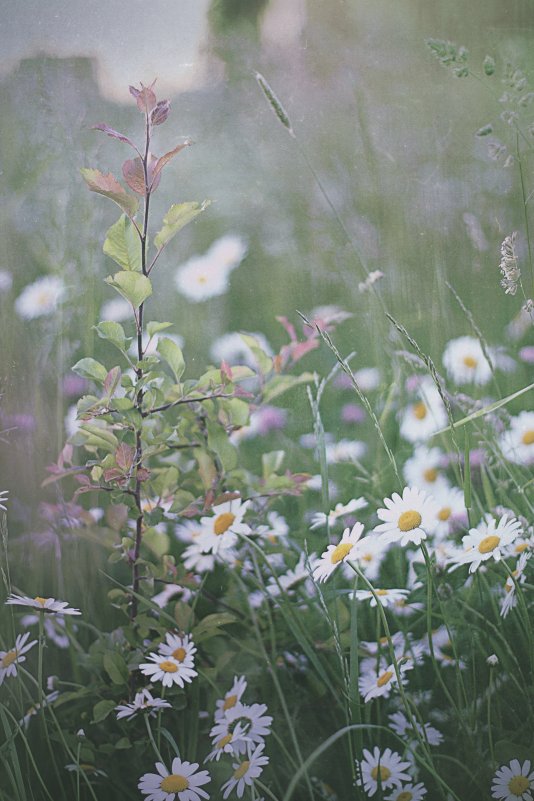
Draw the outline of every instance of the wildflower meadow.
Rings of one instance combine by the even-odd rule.
[[[389,237],[387,200],[354,225],[342,192],[348,176],[336,169],[336,117],[317,116],[331,160],[317,162],[305,131],[314,109],[299,107],[282,79],[272,80],[267,61],[240,73],[240,103],[259,118],[254,187],[230,225],[225,220],[225,193],[202,161],[225,160],[226,191],[244,192],[230,181],[250,141],[203,149],[202,136],[219,110],[213,98],[188,136],[187,102],[160,92],[160,80],[131,78],[127,111],[95,95],[82,123],[60,121],[53,103],[45,110],[60,138],[20,153],[38,173],[33,189],[12,185],[5,214],[16,218],[0,272],[3,349],[1,398],[0,801],[188,801],[242,799],[253,801],[534,801],[534,249],[533,212],[534,65],[428,35],[419,48],[431,84],[484,94],[484,118],[468,108],[470,133],[461,131],[467,177],[479,158],[486,183],[481,201],[448,212],[433,170],[419,183],[437,197],[439,225],[409,182],[400,194],[414,229],[395,258],[425,267],[401,286],[379,247]],[[349,188],[360,204],[403,154],[384,144],[371,174],[372,190],[353,171]],[[288,227],[313,237],[306,257],[320,264],[320,279],[306,271],[299,247],[280,252]],[[447,238],[462,224],[458,271],[444,267],[429,277],[433,247],[446,266]],[[345,271],[335,299],[328,292],[340,263]],[[364,219],[375,227],[377,250],[365,233]],[[15,116],[16,104],[4,85],[5,107]],[[219,325],[224,302],[228,325]]]

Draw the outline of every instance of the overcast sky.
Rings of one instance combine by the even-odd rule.
[[[0,34],[0,75],[5,75],[23,58],[41,53],[58,56],[91,56],[97,59],[99,84],[103,94],[118,101],[129,102],[128,83],[150,82],[156,76],[161,93],[177,91],[199,83],[202,70],[202,61],[199,49],[206,34],[207,24],[206,15],[210,0],[0,0],[1,19]]]

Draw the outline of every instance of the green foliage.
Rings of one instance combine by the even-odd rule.
[[[191,222],[210,205],[208,200],[200,204],[196,202],[188,202],[172,205],[163,219],[163,226],[154,237],[154,244],[158,251],[168,244],[181,229]]]
[[[106,278],[106,283],[113,287],[131,304],[134,309],[138,309],[152,293],[152,286],[150,280],[144,275],[134,272],[122,271]]]
[[[114,260],[122,270],[141,272],[141,245],[138,234],[133,224],[126,215],[122,215],[116,223],[109,228],[103,247],[104,253]]]
[[[469,75],[468,58],[469,53],[465,47],[456,45],[449,41],[430,38],[426,40],[426,44],[434,55],[440,62],[444,66],[452,69],[453,73],[458,77],[466,77]]]

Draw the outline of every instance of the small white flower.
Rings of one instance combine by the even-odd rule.
[[[132,308],[128,301],[121,297],[106,300],[102,305],[99,316],[102,321],[121,322],[132,318]]]
[[[401,786],[395,789],[392,794],[385,797],[385,801],[422,801],[427,792],[426,788],[421,782],[416,785],[409,783]]]
[[[448,486],[448,482],[443,469],[444,455],[440,448],[435,447],[429,448],[422,444],[415,446],[413,456],[406,460],[403,469],[403,473],[406,480],[410,486],[416,486],[435,495],[437,486]]]
[[[496,654],[492,654],[487,657],[486,662],[489,666],[493,667],[497,665],[499,662],[499,660]]]
[[[403,438],[412,443],[427,440],[437,431],[447,425],[448,419],[444,404],[437,388],[431,379],[422,379],[417,391],[418,400],[411,404],[400,413],[400,433]]]
[[[375,367],[370,367],[366,368],[360,368],[353,374],[359,387],[362,392],[369,392],[378,388],[380,384],[380,371]]]
[[[358,462],[365,455],[367,448],[365,443],[354,440],[342,439],[337,442],[331,443],[326,443],[325,447],[326,455],[327,464],[333,464],[341,462]]]
[[[212,779],[207,771],[197,771],[199,763],[190,763],[175,757],[172,762],[171,771],[167,770],[164,764],[159,762],[154,765],[158,774],[146,773],[139,779],[138,788],[147,797],[144,801],[200,801],[200,799],[209,799],[209,794],[200,787]]]
[[[145,688],[140,692],[136,694],[133,702],[116,706],[117,716],[117,720],[125,718],[131,719],[136,716],[139,711],[148,711],[150,715],[155,715],[155,710],[166,708],[171,708],[171,704],[163,699],[153,697],[149,690]]]
[[[512,572],[515,581],[509,576],[507,577],[504,588],[506,594],[501,602],[500,615],[504,619],[517,604],[516,583],[523,584],[526,580],[526,576],[524,572],[527,563],[530,556],[530,552],[524,551],[518,560],[516,567]]]
[[[205,255],[193,257],[180,267],[175,276],[175,282],[179,292],[194,302],[199,302],[218,295],[224,294],[228,287],[228,281],[231,271],[240,264],[246,253],[246,244],[238,237],[230,235],[216,241]]]
[[[462,540],[464,550],[451,559],[451,571],[464,564],[470,564],[469,572],[471,573],[478,569],[483,562],[489,559],[500,560],[503,555],[502,551],[521,533],[521,523],[514,518],[509,519],[505,514],[498,523],[488,514],[477,528],[472,528]]]
[[[223,795],[223,799],[227,799],[235,787],[238,798],[242,798],[245,791],[246,786],[252,786],[255,779],[259,777],[263,771],[264,767],[269,762],[269,758],[262,754],[265,745],[262,743],[255,748],[254,752],[248,752],[248,758],[239,763],[232,763],[234,771],[231,777],[221,788]]]
[[[213,571],[215,564],[215,556],[211,553],[205,553],[201,542],[196,541],[191,544],[183,551],[182,556],[186,570],[201,574],[207,572]]]
[[[387,542],[399,542],[402,546],[412,543],[417,545],[435,530],[438,521],[437,516],[438,510],[435,501],[424,492],[414,488],[404,487],[402,498],[397,493],[393,493],[392,497],[384,499],[385,508],[377,510],[377,516],[384,522],[375,527],[374,531],[384,537]]]
[[[435,530],[435,540],[441,540],[445,538],[460,527],[464,527],[467,523],[467,511],[465,505],[465,499],[463,491],[456,487],[441,486],[436,488],[433,497],[438,509],[437,514],[437,524]]]
[[[206,757],[204,761],[207,762],[214,760],[219,761],[220,757],[227,753],[236,756],[246,751],[249,741],[242,726],[239,722],[236,725],[223,716],[219,718],[217,722],[210,732],[212,739],[213,750]]]
[[[364,508],[368,505],[364,497],[358,497],[360,498],[350,500],[346,505],[338,503],[333,510],[329,511],[328,516],[324,513],[315,513],[311,519],[312,525],[309,527],[313,530],[322,526],[328,521],[328,524],[331,528],[339,518]]]
[[[238,534],[246,535],[250,534],[250,527],[242,521],[249,505],[249,501],[242,503],[241,499],[235,499],[213,507],[213,515],[201,518],[202,533],[198,536],[198,543],[204,552],[210,552],[216,555],[220,549],[232,548],[238,541]]]
[[[412,725],[409,721],[404,713],[400,711],[389,715],[390,727],[395,733],[404,738],[407,734],[414,738],[415,734]],[[427,741],[429,745],[436,746],[441,744],[443,740],[443,734],[436,729],[429,723],[422,725],[417,721],[414,721],[419,734]]]
[[[162,590],[151,598],[152,602],[154,603],[162,609],[177,595],[183,593],[184,587],[174,584],[165,584]]]
[[[190,683],[194,677],[198,675],[196,671],[188,665],[178,661],[172,657],[154,653],[150,653],[148,657],[151,662],[140,664],[139,668],[144,675],[150,676],[152,681],[161,681],[164,687],[171,687],[174,683],[183,689],[185,682]]]
[[[490,381],[492,374],[492,369],[484,354],[479,340],[469,336],[463,336],[449,341],[443,353],[443,363],[450,378],[457,384],[464,384],[473,383],[477,385],[485,385]]]
[[[404,771],[411,767],[411,763],[402,761],[400,756],[387,747],[382,754],[379,748],[375,746],[373,752],[363,749],[364,759],[359,762],[362,779],[357,781],[360,786],[363,782],[364,789],[368,796],[372,797],[378,791],[378,780],[380,779],[382,790],[401,786],[403,781],[410,780],[410,775]]]
[[[65,287],[63,281],[59,277],[53,276],[44,276],[30,285],[26,286],[19,297],[15,300],[15,309],[19,316],[25,319],[31,319],[52,314],[56,309],[65,291]]]
[[[511,418],[510,427],[501,437],[500,444],[503,454],[508,460],[516,464],[523,465],[534,465],[534,412],[524,411]]]
[[[376,665],[374,670],[364,672],[360,675],[358,683],[360,693],[366,703],[377,697],[389,697],[392,688],[397,682],[397,678],[394,665],[390,664],[376,672]],[[412,666],[404,665],[399,665],[399,671],[401,675]]]
[[[65,615],[81,615],[80,610],[68,607],[68,603],[50,598],[44,598],[39,596],[31,598],[14,594],[10,594],[5,603],[9,605],[19,605],[33,607],[41,612]]]
[[[265,737],[270,734],[273,717],[265,714],[268,707],[264,704],[257,704],[247,705],[238,701],[234,706],[224,712],[223,716],[219,716],[209,735],[217,740],[225,734],[228,727],[232,728],[232,724],[239,724],[242,730],[242,742],[234,747],[244,753],[246,742],[257,744],[262,743]]]
[[[12,286],[13,281],[13,277],[11,273],[4,269],[0,269],[0,294],[3,294],[9,292]]]
[[[46,637],[58,647],[62,649],[67,649],[70,645],[70,641],[66,631],[66,620],[59,614],[53,615],[46,615],[44,619],[44,632]],[[25,627],[38,624],[39,622],[39,614],[30,614],[23,616],[20,620],[20,624]]]
[[[266,588],[271,597],[277,597],[282,591],[290,595],[297,586],[306,580],[310,578],[310,574],[316,566],[318,561],[315,553],[308,555],[304,552],[302,552],[297,563],[294,568],[287,570],[286,573],[279,576],[275,579],[273,575],[269,577],[269,582]]]
[[[0,686],[6,677],[17,677],[17,665],[25,661],[25,655],[33,646],[37,644],[37,639],[28,643],[27,641],[31,633],[27,632],[16,637],[15,647],[8,651],[0,651]]]
[[[386,553],[389,548],[389,544],[381,537],[371,533],[359,540],[355,556],[360,568],[368,580],[374,581],[379,577],[380,568]],[[354,578],[354,572],[348,563],[344,563],[342,569],[345,577],[349,580]]]
[[[193,667],[195,658],[194,655],[197,650],[189,634],[182,636],[168,632],[166,634],[166,643],[159,646],[159,653],[165,656],[170,656],[178,662],[188,667]]]
[[[508,765],[504,765],[499,768],[494,775],[491,789],[492,793],[492,798],[499,799],[504,799],[504,801],[532,801],[534,788],[534,771],[531,771],[531,763],[528,759],[522,764],[516,759],[512,759]]]
[[[267,514],[268,525],[261,525],[256,529],[256,533],[261,540],[266,541],[272,545],[282,545],[287,546],[288,542],[289,526],[283,516],[274,511],[272,511]]]
[[[247,687],[247,682],[244,676],[239,677],[235,676],[231,689],[225,694],[224,698],[216,701],[215,721],[222,717],[223,717],[225,713],[234,707],[240,700]]]
[[[399,601],[404,600],[409,594],[409,590],[397,589],[374,589],[374,592],[383,607],[387,607],[392,605]],[[377,607],[377,602],[373,594],[370,590],[357,590],[353,595],[359,600],[369,600],[371,607]]]
[[[336,545],[331,544],[323,554],[313,571],[313,578],[317,581],[321,582],[326,581],[339,564],[355,556],[356,550],[356,546],[363,532],[363,525],[359,522],[354,525],[352,529],[346,528],[339,543]]]

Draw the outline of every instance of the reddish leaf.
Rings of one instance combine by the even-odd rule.
[[[172,150],[168,152],[158,159],[154,171],[154,176],[153,181],[158,177],[161,171],[172,158],[176,155],[182,150],[192,144],[192,140],[186,140],[185,142],[179,145]]]
[[[296,332],[294,327],[286,317],[282,316],[276,316],[276,320],[282,324],[286,331],[289,335],[292,341],[297,339]]]
[[[136,471],[136,476],[137,480],[142,482],[145,481],[149,480],[151,474],[149,469],[142,467]]]
[[[109,136],[122,142],[128,144],[137,151],[135,144],[126,136],[116,131],[104,123],[101,123],[96,125],[92,126],[92,129],[98,130],[103,132]]]
[[[170,103],[167,99],[162,101],[158,102],[156,106],[151,113],[150,121],[152,125],[159,125],[165,122],[168,116],[170,109]]]
[[[122,168],[123,176],[130,188],[137,193],[144,196],[146,192],[145,176],[142,159],[138,157],[134,159],[125,161]],[[160,178],[155,172],[158,161],[155,156],[149,153],[147,168],[147,180],[150,191],[154,191],[159,184]]]
[[[223,360],[222,360],[220,365],[221,375],[228,379],[228,381],[232,382],[233,375],[231,367],[228,363]]]
[[[157,102],[155,94],[152,89],[155,83],[155,80],[150,87],[144,87],[142,83],[140,90],[130,85],[129,90],[133,97],[135,97],[138,109],[142,112],[148,114],[155,108]]]
[[[107,483],[111,483],[115,482],[119,483],[123,483],[127,481],[122,470],[116,467],[115,467],[104,470],[103,475],[104,479]]]
[[[111,173],[105,175],[96,169],[89,168],[85,168],[80,171],[90,190],[103,195],[114,201],[130,218],[134,217],[138,209],[139,201],[133,196],[126,192]]]
[[[104,394],[108,397],[112,397],[120,382],[121,378],[121,372],[120,367],[116,366],[109,371],[104,382],[103,387]]]
[[[121,443],[115,451],[115,460],[118,467],[124,472],[128,472],[131,468],[134,462],[135,454],[135,449],[125,443]]]

